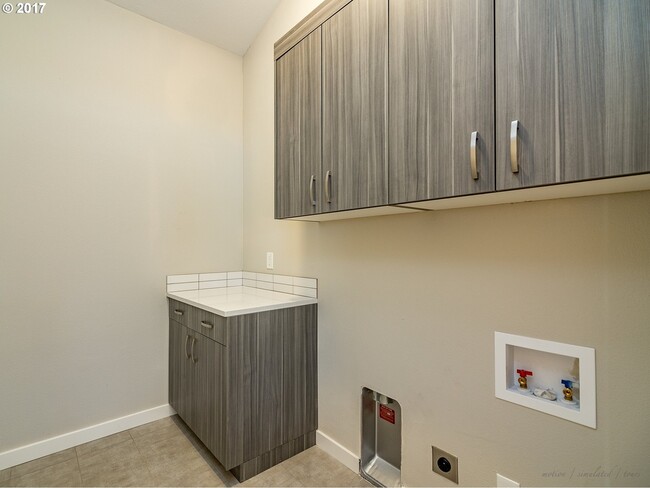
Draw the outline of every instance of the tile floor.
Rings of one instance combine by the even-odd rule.
[[[313,447],[240,484],[232,474],[225,470],[178,417],[174,416],[154,422],[75,447],[17,466],[0,471],[0,487],[9,486],[176,486],[227,487],[236,486],[295,487],[342,486],[359,487],[372,485],[317,447]]]

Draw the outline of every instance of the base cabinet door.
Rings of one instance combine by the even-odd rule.
[[[183,362],[187,360],[183,351],[184,343],[186,334],[182,331],[185,327],[171,320],[170,319],[169,330],[169,403],[181,418],[185,418],[187,415],[185,403],[185,399],[182,392],[182,386],[184,382],[182,367]]]
[[[645,0],[496,0],[496,82],[497,190],[543,185],[646,172],[650,171],[650,60],[648,54],[650,39],[650,2]]]
[[[193,395],[192,396],[194,411],[192,416],[194,432],[199,438],[217,458],[221,458],[225,450],[223,420],[223,363],[225,347],[213,340],[199,335],[193,355],[194,369],[192,380]]]
[[[170,321],[169,374],[169,402],[181,418],[194,432],[216,455],[224,451],[223,404],[223,372],[224,346],[173,321]]]
[[[281,328],[283,340],[282,388],[282,443],[286,443],[308,432],[316,431],[318,424],[318,405],[317,398],[318,386],[317,363],[317,309],[313,307],[300,307],[277,311],[273,318],[275,323]]]

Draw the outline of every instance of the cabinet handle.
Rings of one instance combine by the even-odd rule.
[[[519,120],[511,121],[510,140],[510,151],[511,169],[512,173],[519,173],[518,156],[518,142]]]
[[[326,171],[325,186],[326,201],[327,203],[331,203],[331,179],[332,175],[331,170]]]
[[[192,337],[191,351],[191,356],[193,364],[198,362],[198,358],[194,355],[194,347],[196,342],[196,338],[194,337]]]
[[[314,193],[315,189],[315,185],[316,179],[314,175],[311,175],[311,177],[309,187],[309,196],[310,194],[311,205],[315,207],[316,206],[316,202]]]
[[[477,164],[477,153],[478,137],[478,133],[479,132],[475,131],[471,133],[470,146],[470,157],[471,171],[472,179],[476,180],[479,178],[479,174]]]
[[[188,352],[188,341],[190,337],[189,335],[186,335],[185,348],[185,354],[187,359],[191,358],[190,357],[190,354]]]
[[[201,325],[206,328],[209,329],[213,329],[213,324],[210,323],[206,321],[201,321]]]
[[[175,309],[174,312],[174,314],[178,316],[182,316],[184,315],[184,311],[183,310]]]

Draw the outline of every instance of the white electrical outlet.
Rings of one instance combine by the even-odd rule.
[[[266,267],[269,271],[270,270],[274,269],[274,253],[272,252],[267,252],[266,257]]]

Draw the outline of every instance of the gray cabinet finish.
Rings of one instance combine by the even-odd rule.
[[[170,320],[169,363],[169,403],[204,443],[214,452],[223,453],[223,396],[222,392],[223,352],[224,346],[195,332],[173,320]]]
[[[226,318],[224,327],[228,345],[224,345],[170,319],[169,344],[169,400],[171,405],[226,469],[230,469],[242,481],[313,445],[317,426],[317,305],[305,306]],[[188,307],[190,319],[208,313],[193,307]]]
[[[314,9],[311,13],[295,26],[291,30],[275,43],[274,48],[275,60],[279,58],[310,33],[318,28],[322,23],[333,15],[339,10],[352,0],[330,0],[323,2]]]
[[[496,0],[496,36],[497,190],[574,181],[650,171],[650,57],[650,2],[642,0]],[[518,145],[519,173],[512,173],[510,161],[510,125],[513,120],[520,120]]]
[[[204,310],[193,307],[190,306],[188,327],[193,330],[209,338],[218,342],[223,345],[227,345],[227,333],[226,318],[220,316]]]
[[[183,375],[182,366],[183,362],[187,360],[184,350],[184,343],[186,334],[182,331],[187,328],[185,328],[173,320],[170,320],[169,331],[169,374],[168,391],[169,403],[182,418],[186,417],[185,397],[182,391],[182,386],[185,382]]]
[[[189,322],[189,318],[190,312],[191,307],[181,302],[175,300],[169,299],[168,304],[169,318],[183,325],[188,326]]]
[[[493,191],[495,178],[494,151],[494,10],[492,0],[389,0],[389,51],[389,187],[390,203],[400,203]],[[472,177],[470,151],[471,133],[478,131],[476,160],[478,179]]]
[[[281,327],[283,334],[283,362],[282,366],[284,386],[283,391],[282,427],[282,443],[288,442],[307,432],[315,431],[317,427],[317,398],[318,384],[316,363],[311,359],[317,356],[317,320],[315,307],[303,307],[281,310],[273,316],[276,327]]]
[[[314,214],[320,211],[321,171],[321,33],[318,28],[276,61],[275,124],[276,131],[275,162],[275,218],[282,218]]]
[[[315,214],[431,200],[489,192],[621,176],[650,173],[650,15],[648,0],[327,0],[275,44],[278,143],[276,170],[276,217],[306,217]],[[297,163],[307,153],[315,153],[322,144],[320,167]],[[310,104],[309,113],[320,114],[321,127],[299,114]],[[321,95],[321,109],[315,101],[303,94],[310,90]],[[519,121],[514,146],[511,142],[511,122]],[[316,180],[313,187],[313,206],[308,188],[312,173]],[[471,148],[472,132],[479,134],[475,153]],[[315,74],[320,69],[320,93]],[[297,141],[312,133],[311,140]],[[475,158],[477,175],[471,166]]]
[[[323,172],[326,177],[322,184],[324,193],[331,188],[330,197],[323,200],[323,211],[348,210],[382,205],[388,203],[387,154],[387,75],[388,53],[388,15],[387,0],[353,0],[322,24],[322,38]],[[327,178],[328,170],[331,175],[331,182]]]

